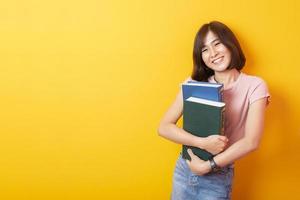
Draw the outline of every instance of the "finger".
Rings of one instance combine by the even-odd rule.
[[[220,135],[219,138],[219,139],[224,141],[228,138],[225,136],[224,136]]]
[[[221,141],[228,142],[228,138],[225,136],[220,136],[219,138]]]
[[[188,149],[187,151],[189,155],[191,157],[191,161],[193,159],[195,155],[193,153],[191,149]]]

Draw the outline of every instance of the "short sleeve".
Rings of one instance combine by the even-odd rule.
[[[252,89],[251,94],[249,98],[249,104],[251,104],[256,101],[263,98],[267,98],[267,105],[269,104],[270,100],[270,94],[266,83],[262,79],[258,79],[256,83]]]

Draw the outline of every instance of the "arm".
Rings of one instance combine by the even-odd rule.
[[[182,115],[183,109],[183,103],[182,90],[180,90],[175,100],[168,110],[165,114],[160,123],[158,130],[159,135],[163,137],[176,143],[182,144],[190,146],[193,146],[204,149],[214,154],[218,153],[224,149],[227,142],[227,138],[223,136],[215,135],[211,137],[203,138],[195,136],[191,134],[183,129],[178,127],[176,124],[179,119]]]
[[[236,160],[240,158],[257,149],[259,145],[263,131],[264,125],[265,111],[267,103],[267,97],[262,99],[258,100],[253,103],[249,106],[249,110],[245,127],[245,133],[244,137],[232,145],[222,153],[214,157],[215,162],[216,161],[217,165],[222,167],[232,163]]]
[[[257,149],[258,148],[263,131],[264,124],[265,110],[267,103],[267,97],[262,99],[258,100],[251,104],[249,108],[247,119],[245,127],[245,133],[244,137],[233,144],[223,152],[215,156],[214,159],[218,166],[223,167],[227,165],[232,163],[240,158]],[[192,162],[188,162],[189,166],[190,166],[191,170],[200,175],[210,172],[210,165],[208,161],[201,160],[196,157],[190,152],[194,159]]]

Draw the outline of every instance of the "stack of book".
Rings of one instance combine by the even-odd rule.
[[[206,137],[215,134],[224,135],[224,119],[225,103],[221,101],[223,101],[223,86],[222,84],[203,82],[193,81],[189,81],[182,84],[183,102],[183,129],[188,132],[196,136],[202,137]],[[183,145],[182,148],[182,157],[189,160],[191,159],[186,150],[190,148],[193,152],[196,155],[203,160],[207,160],[214,155],[205,150],[196,147]]]

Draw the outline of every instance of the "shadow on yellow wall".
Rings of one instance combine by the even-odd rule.
[[[236,175],[234,185],[233,199],[243,199],[247,200],[260,199],[282,199],[286,198],[297,199],[300,197],[299,193],[297,192],[299,184],[299,170],[300,162],[299,136],[299,132],[293,118],[293,108],[290,107],[288,98],[283,96],[283,91],[276,90],[276,88],[272,88],[272,85],[269,85],[271,94],[271,103],[270,103],[266,113],[266,123],[265,130],[261,145],[258,151],[251,154],[237,162],[236,169]]]

